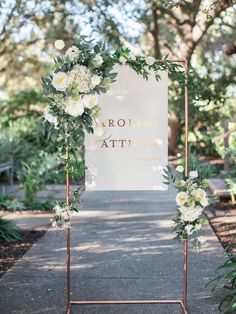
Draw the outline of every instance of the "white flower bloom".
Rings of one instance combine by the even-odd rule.
[[[127,61],[127,59],[123,56],[122,55],[119,59],[119,61],[120,61],[122,65],[125,65]]]
[[[87,95],[83,96],[82,101],[84,106],[90,109],[97,105],[98,101],[97,95],[95,95],[89,94],[91,95]]]
[[[59,91],[65,91],[69,84],[68,77],[66,73],[62,72],[58,72],[53,74],[52,84],[55,89]]]
[[[50,219],[52,223],[52,227],[62,229],[66,229],[70,224],[70,211],[68,207],[66,206],[61,206],[58,204],[56,204],[53,209],[54,212],[55,210],[55,214],[53,218],[51,219]]]
[[[134,53],[133,52],[129,52],[129,58],[133,61],[137,60],[136,59],[136,57]]]
[[[156,59],[154,57],[150,56],[149,56],[145,58],[145,63],[146,61],[147,65],[151,66],[155,63]]]
[[[189,176],[191,178],[197,178],[198,176],[198,171],[190,171]]]
[[[176,202],[178,206],[182,206],[183,205],[187,202],[188,198],[188,196],[186,192],[179,192],[176,196]]]
[[[200,202],[203,207],[205,207],[209,205],[208,199],[206,198],[202,200],[200,201],[202,202]]]
[[[53,211],[54,211],[58,214],[60,214],[66,210],[58,204],[54,206]]]
[[[197,189],[191,193],[198,199],[199,199],[200,204],[203,206],[207,206],[208,204],[207,196],[206,191],[200,188]]]
[[[200,216],[202,212],[202,208],[199,206],[195,206],[197,207],[191,207],[182,209],[181,217],[181,221],[182,220],[186,222],[192,222],[196,220]]]
[[[192,225],[189,225],[185,226],[185,229],[188,235],[191,235],[193,233],[194,229]]]
[[[51,114],[47,112],[45,112],[44,116],[45,120],[52,124],[54,124],[55,128],[58,126],[58,120],[56,116],[54,116]]]
[[[84,110],[84,106],[82,101],[80,98],[79,100],[75,100],[71,97],[69,97],[65,107],[64,109],[66,113],[72,116],[77,117],[83,114]]]
[[[79,55],[79,51],[80,52],[78,48],[75,46],[71,46],[73,47],[68,48],[67,52],[66,50],[65,56],[67,56],[72,60],[76,59]]]
[[[91,71],[86,67],[82,65],[75,65],[72,70],[68,73],[69,79],[69,83],[74,85],[77,86],[79,92],[82,93],[86,93],[90,92],[92,83],[91,84],[92,75]]]
[[[179,164],[176,168],[176,171],[180,173],[182,173],[184,171],[184,167],[180,165]]]
[[[101,78],[99,77],[101,76],[95,75],[93,76],[92,77],[91,82],[94,87],[100,84],[101,82]]]
[[[95,68],[99,68],[102,64],[103,63],[103,59],[101,55],[100,54],[96,54],[94,58],[92,59],[92,63]]]
[[[55,48],[59,50],[62,50],[65,46],[65,45],[64,41],[59,39],[60,40],[56,40],[54,44]]]

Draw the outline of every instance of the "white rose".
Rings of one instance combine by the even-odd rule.
[[[51,114],[47,112],[44,114],[44,116],[45,120],[52,124],[54,124],[55,127],[59,126],[58,125],[58,120],[56,116],[54,116]]]
[[[52,84],[55,89],[59,91],[65,91],[69,84],[68,77],[66,73],[62,72],[58,72],[53,74]]]
[[[198,176],[198,171],[190,171],[189,176],[191,178],[197,178]]]
[[[192,234],[194,230],[192,225],[189,225],[185,226],[185,229],[188,235],[191,235]]]
[[[96,54],[94,58],[92,59],[92,63],[94,66],[94,67],[98,68],[102,65],[103,61],[103,59],[101,55],[100,54]]]
[[[78,48],[75,46],[73,46],[69,48],[68,49],[65,54],[65,56],[69,56],[68,57],[73,60],[75,59],[79,56],[79,52],[80,52]]]
[[[152,66],[156,61],[157,60],[153,57],[149,56],[145,58],[145,63],[146,61],[147,65]]]
[[[180,165],[179,164],[176,168],[176,171],[180,173],[182,173],[184,171],[184,167]]]
[[[186,192],[179,192],[176,196],[176,202],[178,206],[182,206],[183,205],[187,202],[188,198],[188,196]]]
[[[206,198],[204,199],[202,199],[201,202],[200,202],[203,207],[205,207],[209,205],[208,199]]]
[[[101,83],[101,79],[100,76],[96,75],[92,76],[91,82],[93,86],[96,86],[100,84]]]
[[[63,40],[56,40],[54,44],[55,48],[59,50],[62,50],[65,46],[65,44]]]
[[[64,109],[66,113],[72,116],[77,117],[83,114],[84,110],[84,106],[82,101],[81,99],[77,100],[74,100],[71,96],[68,100]]]
[[[208,204],[207,196],[206,191],[200,188],[199,188],[195,190],[191,193],[198,199],[199,199],[200,204],[203,206],[207,206]]]
[[[123,66],[124,65],[125,65],[127,61],[128,60],[124,57],[122,55],[119,59],[119,60]]]
[[[98,101],[98,99],[96,95],[94,95],[90,94],[92,95],[85,95],[82,99],[83,105],[86,107],[90,109],[97,105]]]

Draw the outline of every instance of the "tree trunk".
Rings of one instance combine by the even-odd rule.
[[[174,155],[176,152],[176,148],[179,134],[180,122],[174,113],[175,112],[171,112],[170,114],[169,112],[168,123],[169,126],[168,131],[168,148],[169,154]]]
[[[152,34],[154,42],[154,50],[155,58],[160,59],[161,59],[161,54],[159,40],[159,33],[158,18],[157,9],[155,5],[156,4],[153,4],[152,9],[153,23],[153,27]]]
[[[224,132],[224,136],[225,134],[224,139],[224,166],[223,168],[224,172],[228,172],[229,170],[230,163],[229,158],[228,147],[229,149],[229,137],[228,132],[229,130],[228,125],[228,121],[225,121],[223,124]]]

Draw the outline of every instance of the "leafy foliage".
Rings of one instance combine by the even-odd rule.
[[[57,154],[51,155],[41,151],[38,156],[33,158],[32,160],[27,163],[22,161],[22,168],[18,172],[18,177],[22,183],[23,188],[25,193],[25,203],[29,204],[34,201],[37,191],[41,190],[44,186],[47,180],[50,175],[50,170],[51,172],[60,164],[60,160]]]
[[[3,194],[0,194],[0,210],[7,210],[15,212],[16,211],[21,211],[25,209],[26,209],[25,204],[22,202],[16,199],[12,199],[7,196]]]
[[[13,242],[20,239],[21,237],[18,231],[17,230],[16,225],[12,221],[4,219],[0,217],[0,239],[2,239],[6,241],[7,242]]]
[[[236,255],[232,253],[229,253],[225,252],[226,260],[224,264],[217,268],[216,272],[219,274],[206,285],[211,286],[213,291],[217,289],[224,288],[225,288],[226,295],[224,297],[221,301],[219,307],[220,312],[225,314],[234,313],[235,313],[236,309]]]

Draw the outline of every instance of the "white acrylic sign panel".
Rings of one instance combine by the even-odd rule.
[[[118,74],[117,81],[111,85],[111,88],[107,94],[99,96],[99,104],[101,107],[101,115],[98,122],[99,128],[96,130],[94,135],[86,135],[85,142],[85,160],[88,168],[86,174],[86,190],[164,190],[168,188],[162,183],[162,170],[168,163],[168,79],[168,72],[160,72],[160,80],[156,81],[154,74],[150,75],[148,82],[127,66],[117,66],[115,70]]]

